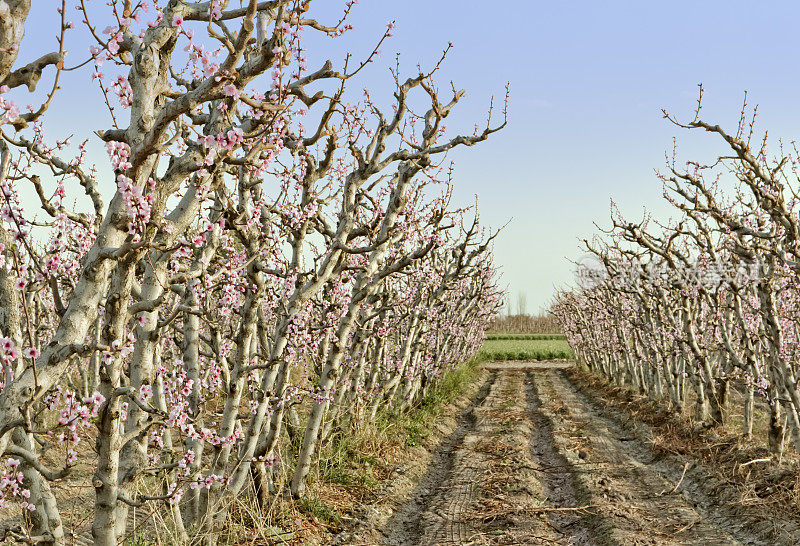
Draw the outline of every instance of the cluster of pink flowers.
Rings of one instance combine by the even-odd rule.
[[[116,171],[125,171],[133,165],[129,162],[130,156],[130,147],[125,143],[114,141],[108,141],[105,145],[112,167]]]
[[[132,107],[133,93],[129,82],[126,76],[119,75],[114,83],[111,84],[111,88],[115,90],[120,103],[123,108],[128,108]]]
[[[0,124],[5,123],[12,123],[16,120],[20,113],[19,108],[14,101],[13,101],[2,96],[9,91],[8,85],[0,86]]]
[[[128,233],[135,233],[140,232],[145,225],[150,221],[151,208],[155,198],[155,182],[152,178],[148,179],[147,186],[148,192],[146,196],[142,192],[142,188],[134,184],[133,180],[123,174],[117,175],[117,187],[124,200],[129,221],[128,224]]]
[[[216,135],[202,136],[198,138],[198,143],[205,147],[207,151],[204,161],[202,165],[209,166],[213,165],[218,158],[222,155],[222,151],[230,152],[239,146],[244,140],[244,133],[241,128],[236,127],[224,132]]]
[[[24,477],[23,473],[18,470],[20,465],[20,459],[9,458],[5,461],[5,465],[8,470],[0,470],[0,508],[4,509],[8,508],[8,500],[12,498],[18,500],[20,505],[23,510],[36,511],[36,506],[28,502],[31,495],[30,490],[23,487]]]

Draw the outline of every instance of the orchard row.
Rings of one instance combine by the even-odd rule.
[[[679,163],[674,153],[661,177],[665,197],[675,212],[670,222],[659,222],[649,215],[639,222],[628,221],[612,207],[612,229],[585,243],[589,255],[578,263],[578,288],[558,294],[553,308],[577,356],[594,371],[621,385],[630,385],[642,393],[680,408],[692,400],[696,418],[711,426],[723,423],[732,400],[742,400],[743,436],[752,437],[756,398],[764,399],[769,410],[769,447],[779,454],[787,437],[800,451],[800,393],[797,386],[800,357],[800,211],[797,149],[780,147],[778,155],[769,154],[766,139],[754,136],[754,120],[744,107],[738,126],[732,133],[702,120],[699,100],[695,118],[687,123],[672,122],[685,129],[710,133],[721,141],[727,152],[706,163],[691,161]]]
[[[356,102],[350,87],[391,34],[391,23],[371,53],[347,55],[340,63],[307,59],[306,40],[333,39],[353,28],[347,23],[352,1],[331,24],[311,18],[310,2],[279,0],[262,2],[113,0],[102,6],[60,1],[59,49],[16,69],[17,59],[42,53],[18,51],[31,3],[0,1],[0,194],[0,327],[2,366],[0,401],[0,498],[5,536],[24,542],[63,545],[71,533],[81,533],[80,519],[63,515],[80,495],[94,496],[90,519],[95,544],[117,545],[132,533],[130,510],[160,512],[176,542],[211,542],[234,515],[237,498],[255,498],[263,508],[285,492],[302,498],[319,445],[386,410],[403,411],[421,400],[446,370],[471,358],[483,340],[485,328],[501,304],[489,247],[494,236],[479,224],[477,210],[452,206],[452,168],[445,162],[447,151],[479,143],[506,124],[489,121],[465,135],[448,136],[444,122],[464,93],[454,88],[443,99],[433,79],[443,59],[404,78],[393,68],[394,96],[375,101],[368,91]],[[108,110],[108,127],[94,133],[75,118],[75,136],[54,135],[47,121],[64,80],[73,70],[85,72],[85,85],[95,85]],[[65,57],[71,39],[92,43],[84,60]],[[109,162],[97,167],[89,161],[97,135],[103,141]]]

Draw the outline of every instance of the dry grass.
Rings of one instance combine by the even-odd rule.
[[[472,385],[480,373],[479,362],[475,361],[446,373],[432,392],[416,407],[406,413],[380,412],[375,422],[362,422],[352,430],[335,438],[322,449],[311,477],[308,497],[295,506],[306,519],[293,527],[296,533],[303,533],[305,542],[292,542],[292,544],[306,544],[319,543],[344,528],[351,527],[364,507],[381,502],[377,494],[380,484],[391,477],[398,466],[409,461],[414,452],[414,448],[428,439],[445,407],[454,402]],[[279,520],[286,526],[291,518],[284,517]]]

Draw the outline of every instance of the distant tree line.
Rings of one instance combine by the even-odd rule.
[[[517,314],[513,315],[500,315],[492,322],[489,328],[489,333],[508,333],[531,334],[561,334],[561,329],[558,323],[553,316],[546,314],[529,315],[527,314]]]

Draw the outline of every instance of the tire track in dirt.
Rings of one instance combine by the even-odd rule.
[[[545,493],[547,501],[552,508],[565,508],[581,506],[580,500],[585,500],[587,492],[580,490],[574,479],[574,468],[557,446],[556,430],[557,426],[554,420],[544,406],[538,385],[541,376],[546,371],[528,372],[526,379],[527,393],[527,408],[532,422],[531,453],[540,475],[540,482]],[[582,511],[563,510],[547,512],[548,519],[553,528],[558,532],[562,543],[569,544],[593,545],[597,544],[590,525],[584,520]]]
[[[463,412],[453,433],[440,444],[425,475],[418,484],[410,500],[397,510],[384,531],[386,545],[407,545],[466,544],[470,541],[470,531],[464,513],[471,503],[475,480],[482,466],[481,460],[471,460],[463,454],[463,444],[474,442],[474,431],[478,424],[475,409],[482,404],[495,388],[498,372],[493,370],[471,405]]]
[[[588,494],[580,501],[595,505],[593,530],[597,542],[631,545],[693,544],[712,545],[763,544],[758,538],[750,534],[739,522],[733,521],[712,509],[713,502],[704,497],[699,487],[689,481],[681,469],[658,459],[654,452],[579,393],[562,373],[551,370],[533,374],[533,380],[539,392],[538,398],[555,424],[554,440],[559,452],[570,464],[575,486]]]
[[[549,517],[540,511],[548,509],[545,491],[537,478],[529,446],[535,424],[528,406],[530,385],[526,380],[526,370],[548,368],[547,364],[514,362],[507,366],[488,365],[491,376],[467,411],[463,412],[457,428],[438,448],[425,475],[421,480],[410,500],[400,507],[383,531],[383,544],[394,545],[516,544],[523,545],[564,543],[565,532],[558,530],[552,522],[575,518],[568,515]],[[564,367],[565,363],[551,363],[558,367]]]

